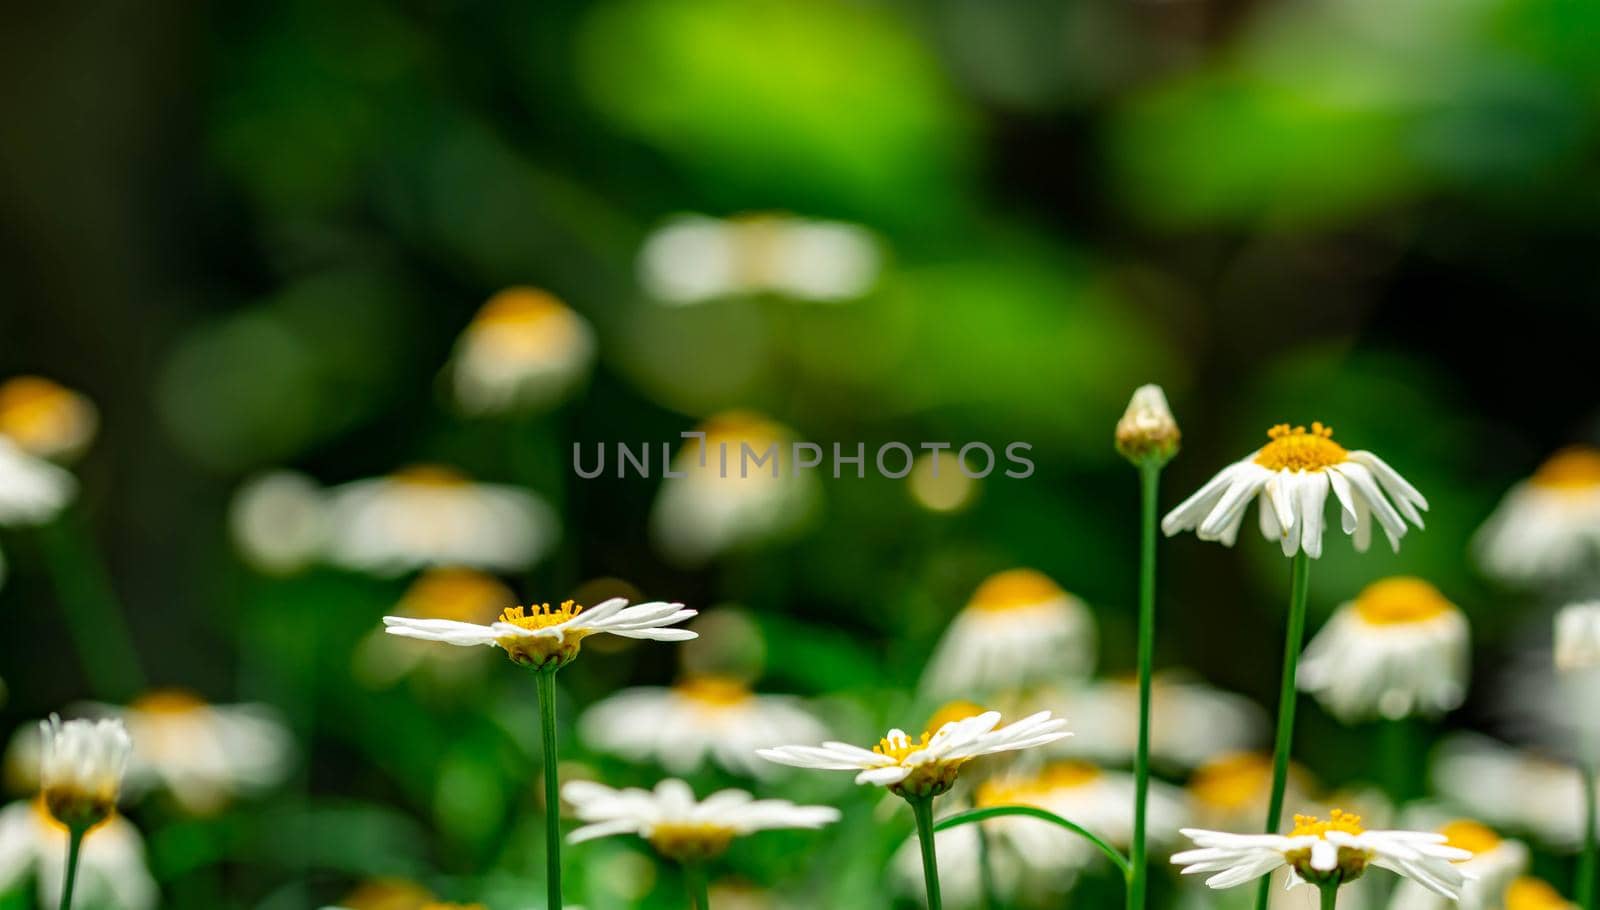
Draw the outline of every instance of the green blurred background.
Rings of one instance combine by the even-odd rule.
[[[622,577],[650,598],[743,605],[768,638],[762,689],[850,699],[871,721],[911,725],[909,691],[943,625],[987,573],[1017,564],[1041,568],[1096,609],[1105,672],[1131,669],[1136,517],[1135,475],[1110,447],[1111,429],[1136,384],[1162,382],[1186,435],[1184,452],[1166,473],[1165,506],[1259,443],[1271,423],[1325,421],[1347,445],[1376,450],[1429,496],[1428,530],[1356,559],[1342,538],[1314,568],[1312,626],[1369,580],[1399,571],[1429,577],[1472,617],[1482,682],[1541,613],[1481,580],[1466,558],[1467,540],[1505,488],[1562,443],[1595,438],[1600,208],[1600,7],[1582,0],[1290,0],[609,0],[518,5],[445,0],[331,3],[14,5],[0,29],[0,375],[42,373],[88,394],[103,418],[73,515],[97,541],[152,683],[190,688],[217,702],[268,701],[288,717],[304,752],[282,790],[201,820],[138,816],[169,907],[317,907],[370,876],[406,875],[449,895],[511,908],[539,873],[532,681],[499,665],[466,690],[373,689],[352,680],[351,653],[405,586],[323,568],[288,580],[264,578],[241,563],[225,531],[229,498],[254,471],[288,465],[333,485],[422,460],[458,464],[485,481],[522,482],[501,422],[456,417],[438,379],[457,335],[487,297],[512,283],[548,288],[595,325],[599,359],[587,390],[537,424],[561,460],[570,441],[668,441],[723,408],[756,408],[818,442],[1030,441],[1036,475],[983,480],[972,506],[950,516],[921,509],[898,480],[824,480],[817,518],[793,540],[686,569],[660,558],[645,530],[657,481],[564,478],[561,553],[514,583],[524,597],[556,600],[594,577]],[[875,237],[882,268],[860,299],[819,306],[764,293],[675,308],[652,300],[636,276],[641,244],[672,215],[782,211],[861,225]],[[1161,660],[1272,705],[1287,567],[1249,530],[1234,551],[1182,537],[1164,546]],[[5,731],[94,693],[68,640],[48,571],[30,534],[7,528],[0,667]],[[870,801],[856,793],[846,825],[829,837],[775,835],[740,844],[728,865],[746,878],[832,895],[814,906],[883,906]],[[581,661],[564,673],[572,710],[623,684],[671,680],[674,645]],[[1300,757],[1335,784],[1366,771],[1361,744],[1307,702]],[[837,782],[799,775],[785,795],[833,801]],[[577,888],[632,844],[590,847]],[[602,765],[616,782],[649,783],[650,769]],[[1488,723],[1477,690],[1452,725]],[[666,878],[647,900],[675,907],[679,894]]]

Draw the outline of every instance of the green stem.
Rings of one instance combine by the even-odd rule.
[[[40,527],[37,535],[56,586],[63,613],[83,670],[95,695],[109,701],[124,702],[144,688],[144,679],[124,613],[111,586],[107,572],[85,528],[73,511],[67,510],[54,522]]]
[[[1127,881],[1131,876],[1131,867],[1128,859],[1103,839],[1075,823],[1047,810],[1031,806],[1010,805],[971,810],[946,817],[932,827],[935,832],[1000,816],[1026,816],[1050,822],[1079,835],[1089,841],[1110,859]]]
[[[1288,624],[1285,640],[1275,747],[1273,782],[1264,830],[1268,833],[1277,833],[1280,824],[1293,737],[1297,688],[1297,669],[1304,636],[1310,559],[1302,548],[1295,556],[1292,565],[1292,577]],[[1263,877],[1257,894],[1256,910],[1267,910],[1270,890],[1270,877]]]
[[[73,827],[69,835],[69,847],[66,862],[66,867],[61,899],[59,906],[60,910],[71,910],[80,856],[82,842],[87,831],[80,827]]]
[[[540,705],[543,748],[542,755],[545,795],[547,874],[547,907],[551,910],[562,910],[561,861],[560,803],[558,757],[556,742],[556,713],[555,668],[537,670],[538,690]]]
[[[1410,718],[1381,720],[1384,776],[1387,780],[1389,793],[1394,805],[1400,805],[1418,795],[1415,791],[1415,765],[1421,754],[1416,741],[1414,720]]]
[[[932,798],[928,797],[908,798],[914,814],[921,850],[925,881],[928,910],[942,910],[942,901],[938,876],[935,842],[935,828],[932,819]]]
[[[1139,623],[1137,656],[1139,696],[1139,732],[1134,767],[1136,786],[1134,817],[1130,861],[1132,869],[1127,895],[1128,910],[1143,910],[1146,902],[1146,883],[1148,870],[1146,825],[1150,770],[1151,707],[1155,632],[1155,580],[1157,503],[1161,462],[1151,459],[1140,465],[1142,514],[1139,596]]]
[[[701,863],[690,863],[685,866],[686,883],[690,892],[691,904],[694,910],[710,910],[709,887],[709,877],[706,869]]]
[[[1321,910],[1336,910],[1338,890],[1339,886],[1337,884],[1321,885],[1321,900],[1320,902]]]
[[[1595,889],[1597,866],[1597,801],[1595,768],[1592,763],[1586,762],[1579,766],[1583,779],[1585,830],[1583,851],[1580,858],[1575,894],[1582,910],[1595,910]]]

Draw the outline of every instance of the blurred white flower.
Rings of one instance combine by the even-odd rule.
[[[229,510],[229,526],[235,546],[247,562],[259,571],[279,575],[293,574],[309,566],[321,556],[328,539],[329,516],[327,498],[323,490],[312,478],[294,471],[277,470],[255,476],[243,484],[235,494]]]
[[[1600,600],[1565,606],[1556,616],[1554,660],[1557,669],[1565,672],[1594,670],[1600,667]]]
[[[1353,535],[1355,549],[1365,551],[1370,543],[1371,521],[1375,518],[1396,552],[1409,522],[1421,529],[1427,504],[1421,494],[1386,463],[1369,451],[1347,450],[1333,441],[1331,428],[1313,422],[1311,430],[1282,424],[1269,430],[1269,443],[1221,472],[1163,519],[1162,528],[1169,537],[1185,530],[1195,530],[1200,538],[1233,545],[1251,501],[1259,499],[1260,528],[1266,539],[1280,542],[1285,556],[1293,556],[1302,548],[1311,559],[1321,556],[1325,505],[1330,489],[1338,503],[1343,532]]]
[[[111,815],[87,832],[82,845],[73,902],[75,906],[127,910],[152,910],[159,899],[156,885],[147,868],[142,838],[131,822],[119,815]],[[69,839],[67,828],[51,816],[41,801],[25,802],[18,801],[0,809],[0,893],[12,890],[32,875],[36,879],[39,907],[54,910],[59,904]]]
[[[27,453],[7,437],[0,436],[0,526],[22,526],[43,524],[53,519],[72,499],[76,491],[76,481],[68,472],[41,458]]]
[[[1000,727],[1001,713],[992,711],[941,725],[932,734],[925,732],[915,740],[899,729],[892,730],[870,750],[839,742],[824,742],[821,747],[789,746],[759,750],[758,755],[778,763],[803,768],[856,771],[857,784],[877,784],[906,797],[926,797],[946,792],[954,782],[961,764],[980,756],[1033,748],[1071,735],[1064,720],[1052,718],[1047,710]]]
[[[1013,805],[1036,806],[1079,824],[1118,848],[1131,844],[1136,779],[1129,773],[1106,770],[1081,761],[1053,762],[1036,772],[1006,774],[978,785],[975,802],[977,808]],[[1028,865],[1081,868],[1101,855],[1088,841],[1052,825],[1040,825],[1028,818],[1002,817],[981,823],[1013,847]],[[1149,795],[1147,830],[1154,852],[1171,846],[1179,827],[1188,821],[1188,812],[1181,790],[1153,779]]]
[[[557,540],[560,530],[555,512],[539,497],[515,487],[475,483],[453,468],[420,464],[386,476],[348,483],[331,491],[329,559],[342,567],[382,574],[396,574],[425,566],[450,565],[511,572],[525,570],[543,556]]]
[[[1432,771],[1435,791],[1445,800],[1496,827],[1524,832],[1547,845],[1566,850],[1576,849],[1582,842],[1584,826],[1584,796],[1581,773],[1577,767],[1525,752],[1476,734],[1456,734],[1447,738],[1438,748]]]
[[[1503,839],[1489,827],[1469,819],[1456,819],[1434,828],[1446,838],[1445,844],[1471,853],[1471,858],[1455,863],[1467,880],[1461,890],[1459,904],[1461,910],[1502,910],[1507,890],[1516,879],[1527,871],[1529,860],[1528,848],[1519,841]],[[1388,904],[1390,910],[1450,910],[1454,903],[1411,880],[1405,880],[1398,885]]]
[[[841,818],[838,809],[824,806],[804,806],[777,799],[756,800],[746,790],[726,789],[697,802],[688,783],[673,777],[660,781],[652,791],[634,788],[618,790],[590,781],[570,781],[562,789],[562,798],[573,806],[577,817],[586,824],[567,835],[572,843],[619,834],[635,834],[647,840],[661,855],[682,862],[697,862],[720,855],[734,837],[765,830],[788,828],[818,829]]]
[[[1451,900],[1456,900],[1466,879],[1455,863],[1471,858],[1470,852],[1445,845],[1445,836],[1432,832],[1394,831],[1367,831],[1360,825],[1361,818],[1334,810],[1327,821],[1305,815],[1295,815],[1295,826],[1288,835],[1262,834],[1237,834],[1188,828],[1180,833],[1194,841],[1197,848],[1174,855],[1171,862],[1183,866],[1183,874],[1210,874],[1205,883],[1212,888],[1223,889],[1245,884],[1287,865],[1292,871],[1291,884],[1349,883],[1363,874],[1369,866],[1387,869]]]
[[[1171,769],[1190,770],[1217,756],[1254,748],[1263,743],[1267,727],[1264,711],[1247,697],[1209,686],[1180,671],[1162,671],[1152,679],[1151,758],[1157,764]],[[1138,683],[1133,677],[1097,681],[1083,687],[1051,690],[1033,702],[1071,720],[1080,734],[1057,744],[1050,750],[1058,754],[1084,758],[1104,765],[1124,765],[1132,762],[1138,738]]]
[[[1553,454],[1530,478],[1513,485],[1474,539],[1474,550],[1486,572],[1497,578],[1512,583],[1555,582],[1594,569],[1600,556],[1600,450],[1590,446],[1573,446]]]
[[[653,602],[631,606],[622,598],[613,598],[588,608],[569,600],[554,609],[546,603],[526,608],[519,606],[505,609],[497,620],[488,625],[444,619],[420,619],[402,616],[384,616],[383,621],[388,634],[461,646],[490,646],[502,648],[513,662],[537,668],[568,663],[578,655],[582,639],[603,632],[628,638],[684,642],[697,636],[688,629],[667,628],[697,614],[678,603]]]
[[[5,436],[28,454],[47,459],[69,460],[83,453],[93,441],[98,425],[98,414],[92,402],[86,397],[45,378],[34,376],[19,376],[0,384],[0,436]]]
[[[672,688],[642,687],[623,690],[594,705],[580,718],[579,734],[591,748],[624,756],[633,761],[655,760],[673,774],[686,775],[699,769],[709,759],[732,773],[767,778],[776,768],[757,757],[755,750],[797,741],[815,741],[827,736],[826,728],[793,697],[754,694],[740,679],[717,676],[688,676]]]
[[[1398,719],[1414,715],[1436,716],[1458,707],[1466,695],[1470,655],[1468,624],[1463,614],[1430,583],[1413,577],[1394,577],[1377,581],[1365,588],[1355,600],[1340,606],[1307,648],[1299,666],[1298,687],[1315,695],[1323,706],[1346,723],[1377,717]]]
[[[52,713],[48,720],[40,723],[39,772],[40,791],[45,804],[56,819],[71,828],[87,828],[107,818],[115,810],[132,746],[128,733],[120,721],[108,719],[62,721],[58,715]]]
[[[930,660],[922,680],[923,688],[938,695],[985,695],[1047,681],[1086,677],[1092,671],[1096,637],[1094,618],[1082,601],[1064,591],[1046,575],[1030,569],[1013,569],[995,574],[980,584],[965,607],[954,618]]]
[[[1563,898],[1557,890],[1542,880],[1530,877],[1523,877],[1514,880],[1506,890],[1502,910],[1578,910],[1578,905]]]
[[[1216,828],[1247,828],[1260,826],[1268,810],[1273,773],[1272,756],[1266,753],[1240,752],[1217,756],[1196,769],[1187,785],[1191,814],[1200,825]],[[1285,794],[1285,804],[1306,805],[1313,786],[1306,772],[1299,765],[1291,764]]]
[[[947,513],[958,512],[970,505],[977,493],[978,481],[964,472],[959,456],[948,451],[927,452],[916,458],[907,479],[908,487],[915,502],[932,512]]]
[[[586,377],[595,356],[595,342],[590,325],[566,304],[547,292],[529,287],[511,287],[496,294],[480,309],[456,343],[450,370],[456,401],[463,412],[473,415],[504,413],[515,409],[545,409],[567,395]]]
[[[876,242],[867,230],[845,223],[809,220],[782,214],[758,214],[724,219],[689,214],[670,219],[647,238],[638,258],[639,280],[652,297],[666,304],[688,305],[734,295],[772,293],[806,301],[839,302],[862,296],[874,285],[880,266]]]
[[[506,609],[517,605],[515,594],[497,578],[476,570],[460,568],[437,568],[424,571],[410,586],[394,608],[394,615],[417,620],[445,620],[482,625],[492,624]],[[380,628],[368,635],[357,648],[353,660],[355,675],[372,687],[384,687],[423,667],[447,680],[456,681],[471,676],[482,667],[481,654],[459,649],[438,649],[421,642],[390,635]]]
[[[706,438],[687,440],[673,460],[672,470],[683,475],[664,478],[649,518],[651,537],[665,556],[682,565],[697,566],[732,549],[776,539],[798,528],[809,515],[818,491],[817,478],[792,464],[792,434],[787,428],[751,411],[727,411],[711,417],[697,428]],[[756,463],[770,453],[773,460]]]

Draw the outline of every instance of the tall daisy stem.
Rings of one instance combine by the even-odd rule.
[[[1297,690],[1296,675],[1305,629],[1310,559],[1302,548],[1293,559],[1288,626],[1286,631],[1273,767],[1273,779],[1264,831],[1268,833],[1277,833],[1281,819],[1293,738]],[[1270,892],[1270,875],[1262,879],[1257,895],[1256,910],[1267,910]],[[1324,895],[1324,907],[1332,906]]]
[[[929,910],[942,910],[942,902],[938,874],[932,814],[932,797],[923,797],[908,798],[914,814],[920,844],[926,887],[927,903]]]
[[[70,910],[73,904],[73,898],[82,844],[86,830],[80,827],[75,826],[70,830],[69,843],[61,899],[59,906],[60,910]]]
[[[690,863],[685,866],[686,882],[690,891],[691,903],[694,910],[710,910],[709,887],[709,877],[706,867],[700,863]]]
[[[1143,910],[1146,902],[1147,862],[1146,824],[1150,769],[1151,702],[1155,633],[1155,579],[1157,504],[1161,461],[1148,459],[1139,465],[1141,484],[1141,538],[1138,647],[1139,727],[1134,769],[1136,788],[1131,857],[1131,874],[1127,894],[1128,910]]]
[[[1338,890],[1338,884],[1328,884],[1320,887],[1321,894],[1320,906],[1322,910],[1336,910]]]
[[[1593,761],[1586,761],[1579,767],[1583,780],[1585,830],[1583,851],[1580,857],[1575,895],[1582,910],[1595,910],[1597,859],[1597,851],[1600,847],[1597,837],[1597,800],[1595,767]]]
[[[542,757],[545,794],[547,873],[547,910],[562,910],[560,806],[558,757],[556,741],[556,714],[555,667],[537,670],[538,692],[540,702],[543,752]]]
[[[39,530],[38,538],[57,590],[64,617],[92,691],[101,699],[120,702],[132,697],[144,686],[144,678],[125,615],[108,577],[107,570],[81,517],[70,509]]]

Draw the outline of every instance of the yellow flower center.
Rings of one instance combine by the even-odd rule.
[[[1501,839],[1493,830],[1482,824],[1468,819],[1460,819],[1449,822],[1438,831],[1446,837],[1448,846],[1467,851],[1475,855],[1491,851],[1500,845]]]
[[[1355,611],[1362,620],[1371,625],[1396,625],[1425,622],[1454,611],[1455,607],[1431,584],[1421,579],[1412,577],[1395,577],[1378,581],[1365,588],[1355,601]]]
[[[539,668],[565,665],[578,655],[581,641],[588,633],[582,629],[566,630],[560,640],[552,636],[507,636],[499,638],[497,642],[514,662]],[[503,610],[498,620],[527,630],[536,630],[550,627],[575,618],[584,610],[583,606],[568,599],[554,609],[548,604],[509,607]]]
[[[498,621],[531,630],[541,629],[568,621],[582,613],[584,607],[571,600],[561,602],[560,607],[552,608],[548,603],[526,606],[514,606],[503,609]]]
[[[558,299],[547,292],[531,287],[519,286],[505,289],[491,297],[475,315],[473,322],[475,326],[524,326],[537,323],[551,317],[558,317],[567,311],[567,307]]]
[[[654,826],[647,834],[647,839],[655,849],[665,857],[681,862],[693,862],[706,860],[721,855],[738,831],[727,826],[701,822],[666,822]]]
[[[1338,831],[1354,835],[1362,834],[1365,830],[1361,825],[1361,816],[1346,813],[1339,809],[1332,809],[1329,818],[1325,821],[1316,816],[1294,815],[1295,826],[1289,833],[1289,837],[1314,836],[1322,839],[1330,831]]]
[[[1532,478],[1532,483],[1539,487],[1572,490],[1589,489],[1600,486],[1600,449],[1588,446],[1570,446],[1557,452],[1541,465]]]
[[[470,482],[464,474],[451,467],[433,464],[418,464],[399,469],[391,474],[391,479],[402,484],[419,487],[444,488],[465,486]]]
[[[145,714],[154,714],[170,716],[183,714],[206,708],[206,702],[191,692],[180,689],[159,689],[146,692],[130,702],[129,707],[132,711]]]
[[[701,706],[714,709],[733,707],[749,701],[753,696],[748,686],[741,680],[733,677],[713,675],[695,675],[684,678],[674,686],[674,692]]]
[[[1558,891],[1544,881],[1529,877],[1522,877],[1515,880],[1507,887],[1504,897],[1504,910],[1570,910],[1574,906],[1562,897]]]
[[[986,709],[980,705],[969,701],[958,700],[946,704],[940,707],[930,718],[927,725],[929,731],[937,732],[947,724],[971,718],[985,713]]]
[[[878,744],[874,746],[872,751],[893,759],[897,762],[902,762],[910,755],[925,748],[928,744],[930,739],[930,733],[924,731],[918,739],[912,739],[903,733],[893,734],[880,740]]]
[[[1291,427],[1287,424],[1279,424],[1268,431],[1270,442],[1257,453],[1254,461],[1258,464],[1274,471],[1319,471],[1331,465],[1340,464],[1347,460],[1347,450],[1332,441],[1333,429],[1315,421],[1309,433],[1304,426]]]
[[[1031,569],[1013,569],[998,573],[985,580],[978,588],[969,602],[969,608],[988,611],[1003,611],[1030,607],[1063,597],[1065,593],[1057,584],[1044,574]]]
[[[1189,786],[1191,794],[1204,805],[1223,810],[1234,810],[1242,808],[1261,798],[1271,780],[1272,764],[1269,757],[1255,753],[1233,753],[1210,761],[1196,770]]]
[[[515,598],[512,592],[497,580],[487,574],[469,569],[444,568],[427,571],[413,584],[401,600],[398,610],[405,615],[418,618],[431,618],[480,623],[491,621]]]
[[[94,419],[91,407],[82,396],[50,380],[33,376],[21,376],[0,384],[0,434],[9,437],[25,450],[39,454],[52,454],[63,449],[72,449],[86,442]]]

